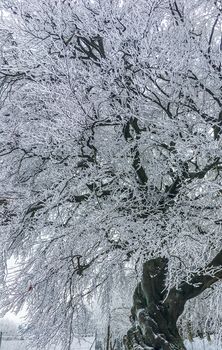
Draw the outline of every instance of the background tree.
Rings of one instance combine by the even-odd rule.
[[[8,339],[16,339],[17,336],[18,338],[18,329],[19,327],[17,323],[16,325],[16,322],[9,318],[1,318],[0,321],[0,326],[1,338],[3,335],[4,339],[10,338]]]
[[[185,349],[177,327],[178,321],[183,329],[187,320],[195,328],[198,322],[194,305],[200,305],[202,296],[207,299],[206,311],[212,332],[220,334],[221,285],[217,282],[222,278],[221,223],[221,104],[221,1],[193,0],[108,1],[28,0],[2,1],[0,89],[1,87],[1,190],[0,197],[2,221],[1,231],[2,269],[6,268],[6,261],[11,255],[16,256],[20,270],[5,288],[4,301],[5,308],[18,310],[25,302],[29,315],[31,328],[41,348],[49,342],[58,341],[68,348],[76,331],[74,326],[86,303],[100,295],[104,318],[108,320],[117,294],[124,295],[126,288],[130,292],[135,288],[131,314],[132,327],[124,338],[126,349]],[[183,320],[177,320],[184,311]],[[136,280],[142,278],[136,287]],[[188,318],[192,309],[192,319]]]

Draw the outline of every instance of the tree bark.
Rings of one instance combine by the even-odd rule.
[[[125,350],[186,350],[177,327],[177,321],[179,317],[183,312],[186,301],[197,296],[214,283],[222,278],[222,249],[211,262],[203,269],[193,275],[188,283],[184,281],[177,287],[172,288],[166,297],[165,283],[165,279],[167,271],[168,261],[166,258],[158,258],[150,260],[144,263],[141,282],[136,286],[133,297],[133,306],[131,310],[131,318],[132,326],[124,338]]]

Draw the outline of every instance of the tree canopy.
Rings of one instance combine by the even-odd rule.
[[[145,263],[153,259],[167,259],[165,286],[166,299],[179,289],[189,294],[188,300],[206,290],[204,294],[188,303],[181,323],[183,327],[189,320],[197,330],[198,317],[202,318],[212,332],[221,333],[221,284],[217,283],[207,290],[222,277],[222,237],[221,233],[222,217],[222,150],[221,146],[222,120],[221,22],[222,2],[215,0],[137,0],[62,0],[1,0],[0,49],[0,138],[1,186],[0,190],[2,269],[7,273],[7,258],[17,257],[18,271],[7,283],[3,275],[5,309],[18,309],[26,304],[32,331],[42,347],[49,341],[60,341],[68,347],[76,331],[76,321],[85,307],[86,300],[98,301],[106,310],[103,314],[107,320],[117,299],[132,291]]]

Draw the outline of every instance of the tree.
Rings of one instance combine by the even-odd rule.
[[[49,342],[58,341],[68,348],[76,332],[74,325],[89,299],[93,301],[100,295],[104,316],[107,321],[115,304],[115,295],[121,296],[135,288],[131,316],[132,326],[124,339],[126,349],[185,349],[179,329],[188,323],[197,330],[196,306],[206,297],[206,315],[201,314],[213,333],[220,334],[221,286],[219,282],[222,276],[221,223],[221,124],[222,120],[221,79],[221,1],[215,0],[140,0],[136,1],[66,0],[4,0],[1,5],[2,10],[0,83],[1,89],[1,212],[2,216],[1,243],[4,255],[3,268],[11,255],[16,256],[20,270],[5,288],[4,301],[5,309],[19,309],[25,302],[28,310],[31,328],[42,347]],[[142,280],[135,287],[137,278]]]
[[[5,339],[9,338],[14,339],[18,336],[18,324],[16,324],[16,322],[9,318],[1,318],[0,321],[0,329],[1,335],[3,335]]]

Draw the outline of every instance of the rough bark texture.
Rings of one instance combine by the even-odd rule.
[[[131,320],[133,325],[124,338],[124,343],[126,350],[138,350],[143,349],[148,350],[186,350],[177,327],[177,322],[178,318],[183,312],[186,301],[198,295],[217,281],[222,278],[222,251],[220,251],[210,264],[205,267],[205,269],[194,275],[188,283],[184,282],[177,288],[172,288],[166,298],[165,291],[165,278],[168,261],[164,258],[159,258],[150,260],[144,263],[143,268],[142,280],[135,288],[133,299],[133,306],[131,310]],[[214,268],[214,273],[211,272]]]

